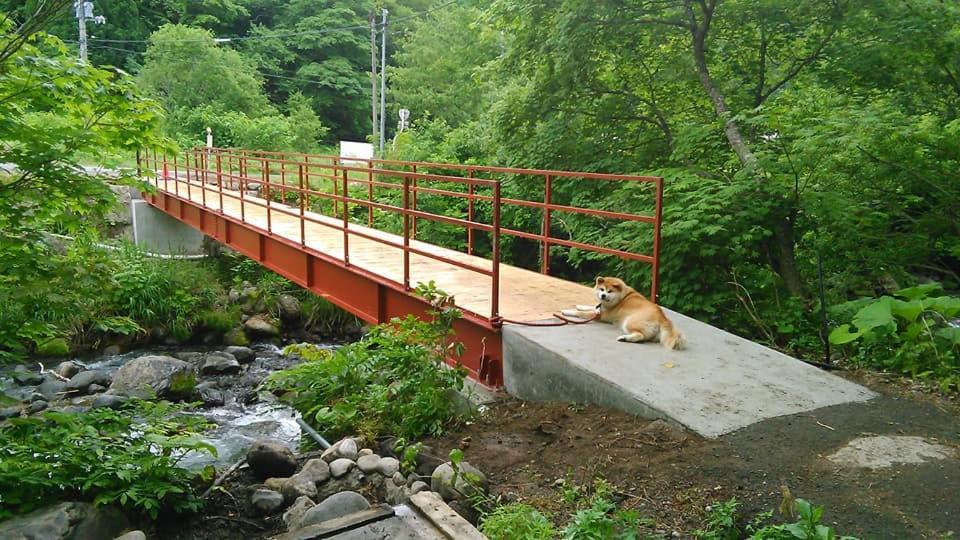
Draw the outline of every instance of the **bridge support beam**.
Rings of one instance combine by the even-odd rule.
[[[342,261],[304,247],[295,242],[189,201],[163,191],[144,196],[148,203],[239,252],[257,261],[264,266],[372,324],[385,322],[395,317],[403,317],[410,314],[425,318],[429,304],[398,284],[353,265],[345,266]],[[465,345],[465,353],[459,360],[468,370],[470,377],[488,386],[499,387],[503,383],[501,330],[492,326],[485,320],[468,314],[455,323],[456,339]]]

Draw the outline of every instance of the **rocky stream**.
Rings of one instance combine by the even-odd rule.
[[[342,439],[325,450],[300,453],[302,435],[298,412],[278,402],[276,395],[260,389],[260,384],[269,374],[297,363],[300,358],[285,355],[272,343],[259,343],[251,345],[200,349],[154,348],[64,361],[52,366],[22,364],[0,372],[0,388],[7,404],[0,411],[0,420],[20,416],[38,415],[49,410],[77,412],[103,407],[115,408],[131,398],[202,402],[194,412],[215,426],[201,435],[217,451],[215,456],[205,452],[190,452],[179,462],[182,467],[197,471],[212,464],[223,482],[207,500],[203,514],[186,518],[181,523],[151,522],[140,516],[126,516],[114,507],[94,507],[88,503],[64,502],[0,523],[0,538],[21,540],[188,539],[264,538],[301,539],[331,537],[331,527],[342,526],[355,535],[342,538],[380,537],[403,538],[442,538],[449,527],[464,538],[479,533],[443,502],[460,498],[467,488],[446,462],[421,451],[413,470],[404,475],[390,440],[371,448],[362,448],[357,439]],[[485,482],[481,473],[463,463],[481,482]]]

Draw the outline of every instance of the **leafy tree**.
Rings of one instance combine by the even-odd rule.
[[[322,139],[326,136],[329,131],[321,122],[313,108],[309,98],[300,93],[295,93],[287,101],[289,123],[293,133],[292,149],[302,152],[307,152],[315,150]]]
[[[168,126],[174,130],[193,109],[207,105],[213,106],[221,110],[242,113],[251,118],[273,114],[274,110],[263,91],[263,83],[255,68],[236,51],[217,45],[209,31],[178,25],[166,25],[151,36],[143,68],[138,76],[138,80],[148,93],[159,100],[168,114]]]

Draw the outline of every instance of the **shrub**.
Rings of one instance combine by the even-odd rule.
[[[960,328],[950,323],[960,312],[960,297],[942,295],[942,288],[936,283],[898,290],[894,296],[884,296],[874,299],[858,300],[832,307],[833,316],[845,322],[830,333],[830,343],[844,345],[856,363],[896,371],[920,378],[936,379],[944,390],[960,387]]]
[[[480,529],[482,533],[492,540],[548,540],[554,538],[555,532],[553,525],[546,517],[534,508],[528,505],[519,503],[511,503],[497,508],[483,518]]]
[[[427,434],[438,435],[444,426],[458,417],[455,408],[447,397],[447,391],[461,389],[466,371],[461,367],[449,369],[444,366],[447,356],[458,357],[462,352],[462,345],[448,342],[454,321],[461,315],[459,311],[447,305],[450,298],[429,286],[421,286],[417,289],[434,304],[430,321],[423,321],[411,316],[372,327],[364,338],[321,357],[273,374],[265,383],[265,388],[284,393],[284,399],[303,414],[304,418],[322,432],[332,437],[355,433],[370,438],[383,434],[391,434],[411,439]]]
[[[179,467],[178,462],[189,451],[206,451],[215,453],[215,449],[198,438],[195,433],[207,425],[202,419],[178,414],[182,409],[164,402],[133,401],[119,410],[95,409],[82,413],[46,412],[40,417],[13,418],[0,426],[0,519],[62,500],[87,500],[99,504],[119,503],[123,507],[148,514],[155,518],[162,509],[180,512],[199,510],[201,503],[192,490],[196,474]]]
[[[563,530],[563,538],[569,540],[604,540],[613,539],[624,540],[638,538],[638,530],[641,524],[640,516],[636,511],[616,509],[616,505],[605,498],[596,497],[588,508],[582,509],[576,512],[571,520]]]

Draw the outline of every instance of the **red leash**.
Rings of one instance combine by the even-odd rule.
[[[559,313],[554,313],[553,316],[560,321],[558,322],[533,322],[517,321],[509,319],[501,319],[501,322],[525,326],[540,327],[555,327],[564,326],[570,324],[585,324],[599,319],[600,314],[596,313],[588,319],[571,319]]]

